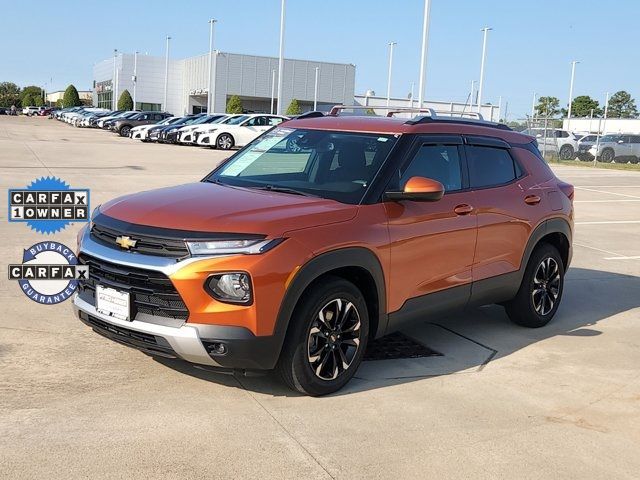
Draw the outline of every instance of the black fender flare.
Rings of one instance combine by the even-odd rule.
[[[347,247],[321,254],[311,259],[298,270],[286,291],[281,303],[274,330],[274,336],[280,339],[280,351],[286,335],[293,312],[300,298],[311,283],[324,274],[336,269],[347,267],[358,267],[367,271],[373,279],[376,287],[378,299],[378,334],[386,329],[387,322],[386,301],[386,289],[384,273],[380,262],[375,254],[369,249],[362,247]]]
[[[533,250],[543,237],[553,233],[561,233],[566,237],[569,245],[569,253],[567,267],[569,266],[572,254],[572,230],[567,220],[559,217],[555,217],[543,221],[534,229],[530,236],[525,249],[519,271],[521,280]]]

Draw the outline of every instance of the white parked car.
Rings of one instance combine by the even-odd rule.
[[[210,129],[212,124],[218,124],[223,122],[228,119],[232,118],[235,115],[219,114],[211,114],[203,117],[190,125],[186,125],[178,130],[177,142],[181,144],[195,145],[197,136],[199,136],[200,132]]]
[[[130,130],[130,138],[137,140],[140,140],[144,142],[148,141],[147,138],[147,133],[150,128],[162,125],[171,125],[183,117],[169,117],[155,124],[142,125],[134,127]]]
[[[240,115],[223,124],[212,124],[209,129],[199,135],[196,141],[197,145],[226,150],[236,147],[241,147],[249,143],[265,132],[285,121],[288,120],[288,117],[266,114],[248,114],[246,115]]]
[[[545,150],[545,144],[547,152],[557,151],[558,155],[561,160],[571,160],[575,159],[578,151],[578,142],[585,133],[579,133],[558,129],[549,128],[545,130],[544,128],[532,128],[521,133],[536,137],[540,151]]]
[[[22,113],[27,116],[36,115],[40,109],[41,108],[33,106],[23,107]]]

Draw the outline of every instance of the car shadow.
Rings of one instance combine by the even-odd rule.
[[[567,275],[561,306],[552,322],[543,328],[529,329],[511,323],[502,307],[497,305],[469,308],[460,315],[429,319],[402,331],[407,336],[442,354],[438,356],[369,361],[363,362],[353,379],[341,390],[330,396],[346,395],[446,375],[479,373],[493,361],[510,355],[532,344],[557,336],[570,336],[580,338],[584,345],[579,348],[589,348],[589,342],[601,334],[597,323],[615,321],[615,315],[640,307],[640,277],[609,272],[580,268],[571,268]],[[184,361],[156,358],[157,361],[175,370],[206,381],[221,383],[254,392],[275,396],[300,396],[280,383],[272,372],[264,374],[233,375],[235,382],[230,381],[230,376],[196,367]]]

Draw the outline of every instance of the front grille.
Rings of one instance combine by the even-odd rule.
[[[130,251],[152,255],[177,258],[186,257],[189,253],[185,241],[177,239],[158,238],[144,235],[130,234],[131,238],[137,241],[135,247],[129,249]],[[122,248],[116,242],[116,238],[123,235],[127,235],[127,233],[123,232],[94,223],[91,233],[92,238],[100,243],[119,249]]]
[[[89,279],[85,281],[79,281],[80,294],[86,299],[92,299],[95,306],[95,292],[97,284],[123,291],[129,292],[132,306],[131,318],[135,318],[137,312],[155,316],[186,320],[189,314],[188,310],[182,299],[169,278],[161,272],[131,267],[109,262],[81,253],[78,257],[79,263],[89,266]]]
[[[174,351],[169,344],[164,338],[141,332],[129,329],[105,322],[82,311],[79,314],[82,321],[98,333],[108,338],[128,346],[133,347],[151,353],[173,358],[177,357]]]

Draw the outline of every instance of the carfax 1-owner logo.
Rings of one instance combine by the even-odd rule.
[[[25,188],[9,189],[9,213],[8,218],[10,222],[26,222],[28,226],[39,233],[50,234],[60,231],[73,222],[88,222],[90,209],[89,198],[90,193],[88,189],[73,189],[62,180],[56,177],[42,177],[34,181]]]
[[[17,280],[24,294],[34,301],[43,304],[56,304],[66,300],[76,291],[79,280],[87,280],[89,271],[89,267],[85,265],[79,265],[78,260],[72,249],[58,242],[52,241],[45,241],[36,244],[24,250],[22,264],[9,264],[8,273],[10,280]]]

